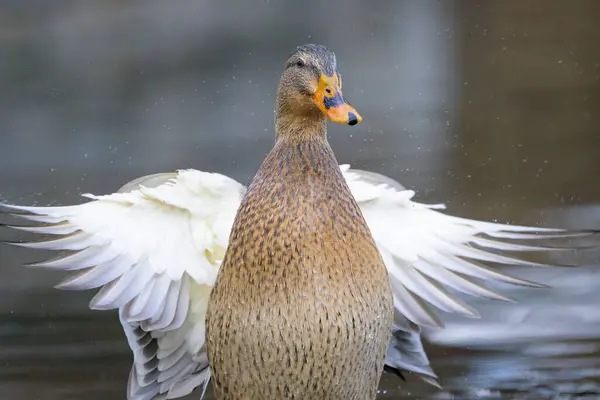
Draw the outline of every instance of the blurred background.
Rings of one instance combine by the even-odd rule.
[[[330,124],[330,141],[340,162],[385,174],[416,191],[419,202],[446,203],[450,214],[465,217],[532,225],[600,229],[600,34],[600,2],[593,0],[507,0],[503,1],[365,0],[325,1],[213,0],[145,1],[3,0],[0,16],[0,198],[13,203],[55,205],[81,202],[80,193],[104,194],[141,175],[187,168],[224,173],[247,185],[273,143],[274,96],[285,59],[295,46],[309,42],[325,44],[337,53],[346,96],[362,114],[365,122],[354,129]],[[600,280],[598,251],[582,251],[563,256],[586,266],[576,269],[522,270],[520,276],[550,285],[552,289],[501,288],[520,303],[515,305],[467,300],[481,311],[482,319],[447,318],[447,329],[426,333],[431,361],[445,388],[437,392],[409,375],[408,384],[389,374],[381,382],[381,399],[600,399]],[[1,246],[0,251],[0,396],[7,399],[124,399],[131,357],[115,313],[87,311],[87,304],[93,293],[66,293],[51,289],[59,275],[21,268],[21,263],[42,258],[40,254]],[[0,231],[1,239],[15,239],[11,232]]]

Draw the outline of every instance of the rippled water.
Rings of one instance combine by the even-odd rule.
[[[331,127],[331,143],[340,162],[386,174],[416,190],[421,202],[447,202],[451,214],[480,219],[550,226],[600,229],[600,113],[600,47],[600,3],[592,1],[567,2],[548,0],[543,8],[535,1],[476,2],[468,1],[381,1],[376,7],[367,1],[350,0],[333,13],[315,2],[298,3],[182,1],[175,7],[158,0],[139,2],[46,2],[31,8],[18,1],[8,1],[0,19],[0,198],[23,204],[68,204],[80,201],[79,192],[107,193],[140,175],[191,167],[225,173],[247,184],[271,145],[273,96],[283,59],[294,45],[307,41],[325,42],[337,51],[346,94],[366,119],[354,129]],[[445,330],[425,332],[432,364],[445,388],[439,392],[409,375],[406,382],[391,374],[383,374],[380,399],[600,399],[600,253],[597,249],[564,253],[554,261],[581,263],[583,267],[510,271],[524,278],[551,285],[550,289],[499,288],[518,301],[517,305],[466,299],[480,311],[482,319],[472,320],[448,316]],[[18,267],[21,263],[43,258],[41,254],[1,246],[0,251],[0,399],[122,399],[132,358],[114,313],[87,311],[92,293],[64,293],[49,288],[60,279],[56,274]],[[16,239],[13,233],[0,229],[0,239]]]

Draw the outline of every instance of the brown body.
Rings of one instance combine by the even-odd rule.
[[[275,400],[290,399],[323,400],[374,400],[390,335],[393,315],[391,292],[386,269],[358,206],[348,188],[326,139],[324,118],[288,120],[282,117],[278,121],[278,139],[251,184],[235,219],[228,249],[210,300],[207,318],[207,343],[216,397],[220,400]]]

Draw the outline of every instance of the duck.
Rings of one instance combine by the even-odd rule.
[[[443,204],[423,204],[413,200],[415,194],[390,177],[338,163],[326,137],[327,121],[354,126],[363,121],[360,113],[344,99],[335,54],[320,44],[298,46],[287,59],[277,93],[274,146],[248,187],[222,174],[191,169],[149,175],[131,181],[110,195],[82,194],[89,202],[65,206],[26,206],[2,202],[0,206],[9,217],[27,221],[3,226],[43,238],[6,243],[30,249],[60,251],[60,255],[27,266],[71,273],[55,287],[66,290],[98,290],[89,305],[92,310],[116,310],[134,359],[125,392],[129,400],[176,399],[201,388],[204,397],[210,379],[217,399],[374,399],[383,368],[414,374],[430,384],[440,386],[422,345],[421,334],[423,327],[443,328],[442,311],[475,318],[479,315],[458,294],[502,301],[512,300],[487,287],[488,281],[534,287],[545,286],[515,277],[493,267],[499,265],[530,267],[550,266],[520,255],[529,252],[552,252],[566,248],[545,241],[586,236],[591,232],[487,222],[448,215]]]
[[[375,398],[393,322],[393,300],[387,270],[360,209],[344,179],[334,154],[327,140],[327,119],[337,123],[357,125],[363,118],[343,97],[334,54],[323,46],[300,46],[288,59],[277,90],[275,118],[276,141],[247,189],[233,222],[228,245],[208,303],[206,321],[206,341],[216,399],[332,399],[364,400]]]

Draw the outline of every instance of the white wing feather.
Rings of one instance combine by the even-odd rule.
[[[440,327],[444,326],[434,309],[462,314],[471,317],[478,317],[477,312],[457,297],[452,291],[489,299],[509,301],[509,299],[487,288],[484,281],[496,281],[519,285],[538,287],[542,285],[516,278],[481,264],[486,263],[519,266],[543,266],[547,265],[512,256],[507,256],[498,252],[566,250],[557,246],[544,247],[526,243],[533,240],[570,238],[588,235],[593,232],[569,232],[564,230],[497,224],[449,216],[435,210],[446,208],[441,204],[425,205],[413,201],[414,191],[405,189],[398,183],[388,177],[371,172],[350,169],[348,165],[342,165],[341,169],[349,186],[359,205],[387,267],[390,278],[396,312],[393,337],[386,358],[387,365],[418,373],[426,380],[435,385],[435,377],[420,343],[420,326]],[[524,241],[524,244],[502,241],[507,239]]]
[[[90,304],[93,309],[119,309],[119,316],[135,358],[128,385],[128,399],[139,400],[177,398],[208,382],[209,372],[204,342],[204,320],[210,292],[226,247],[233,220],[245,189],[242,185],[223,175],[187,170],[178,173],[150,175],[130,182],[117,193],[106,196],[84,195],[94,201],[77,206],[63,207],[26,207],[5,205],[8,209],[29,213],[18,215],[43,225],[16,228],[33,233],[57,236],[54,240],[15,244],[30,248],[71,251],[67,256],[32,265],[74,272],[57,287],[77,290],[101,288]],[[389,272],[396,311],[393,335],[386,357],[389,366],[415,372],[434,385],[436,379],[421,343],[419,326],[443,326],[433,308],[475,317],[477,313],[448,289],[489,299],[509,300],[485,287],[484,281],[494,280],[521,285],[538,285],[505,274],[480,264],[480,262],[538,267],[542,264],[503,255],[497,251],[510,252],[548,250],[552,248],[511,243],[502,240],[528,240],[582,235],[559,230],[497,224],[454,217],[438,212],[444,205],[426,205],[411,201],[415,193],[390,178],[371,172],[350,169],[348,165],[341,165],[342,172],[366,219]]]
[[[80,290],[101,288],[90,303],[90,308],[100,310],[117,309],[129,344],[135,355],[128,386],[128,400],[166,399],[184,396],[197,387],[208,382],[209,372],[204,343],[205,315],[208,298],[227,244],[230,229],[244,190],[242,185],[223,175],[187,170],[176,173],[152,175],[138,179],[126,185],[120,192],[105,196],[83,195],[93,200],[81,205],[65,207],[28,207],[3,205],[10,210],[28,213],[18,215],[43,225],[14,228],[34,233],[51,235],[51,240],[14,244],[28,248],[70,251],[65,255],[33,266],[71,271],[71,275],[56,287],[63,289]]]

